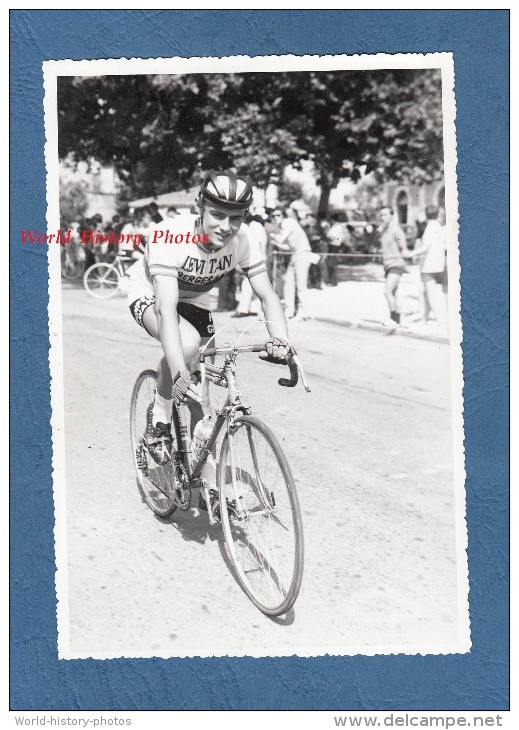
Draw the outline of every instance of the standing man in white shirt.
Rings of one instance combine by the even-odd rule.
[[[235,312],[230,318],[239,318],[259,314],[260,307],[258,299],[254,293],[247,277],[245,276],[241,283],[240,295],[238,300],[238,304]],[[266,258],[267,238],[267,233],[263,224],[262,217],[258,215],[250,215],[246,214],[244,225],[247,225],[249,234],[249,240],[256,242],[264,259]],[[253,306],[258,308],[253,310]]]
[[[287,268],[284,288],[285,316],[294,321],[302,321],[308,318],[307,305],[308,272],[311,261],[311,249],[307,235],[298,221],[292,217],[285,217],[281,209],[277,208],[271,213],[271,218],[276,228],[272,235],[272,244],[280,250],[291,253],[290,261]],[[299,302],[297,317],[295,310],[295,303],[296,291]]]
[[[446,247],[445,230],[437,220],[439,212],[438,206],[428,205],[425,210],[427,222],[422,238],[421,245],[412,251],[413,260],[419,263],[424,290],[424,302],[425,306],[424,319],[427,323],[429,313],[432,311],[438,324],[442,327],[446,325],[447,318],[445,294],[443,288],[446,266]]]

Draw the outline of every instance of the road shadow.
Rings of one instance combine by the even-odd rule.
[[[222,558],[233,579],[238,587],[243,590],[235,568],[228,555],[221,523],[211,526],[206,512],[197,508],[198,497],[195,493],[193,497],[193,502],[187,510],[177,509],[171,516],[164,518],[152,513],[156,521],[162,525],[172,527],[184,540],[204,545],[207,540],[216,541]],[[292,607],[284,616],[277,616],[263,615],[273,623],[283,626],[291,626],[295,620],[295,611]],[[141,498],[145,501],[141,493]]]
[[[183,540],[200,544],[205,544],[206,540],[221,542],[223,543],[224,539],[219,525],[210,526],[208,519],[207,513],[198,509],[196,506],[199,497],[195,497],[195,504],[193,504],[186,510],[181,510],[178,508],[169,518],[161,518],[155,515],[155,519],[163,525],[169,525],[177,531],[181,536]]]
[[[185,511],[177,507],[173,514],[168,517],[161,517],[150,510],[156,521],[162,525],[173,527],[182,537],[186,541],[204,544],[208,539],[212,541],[217,540],[224,540],[218,525],[210,526],[206,512],[198,509],[198,493],[194,493],[189,507]],[[148,506],[144,494],[143,490],[137,478],[136,482],[143,504]]]

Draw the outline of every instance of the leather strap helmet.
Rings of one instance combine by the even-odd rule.
[[[206,201],[231,210],[247,210],[251,205],[253,200],[252,185],[249,179],[236,175],[231,169],[220,173],[219,172],[211,171],[206,175],[201,185],[199,194],[202,201]]]

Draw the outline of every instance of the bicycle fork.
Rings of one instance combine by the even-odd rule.
[[[242,519],[249,518],[252,514],[254,517],[269,516],[277,512],[274,495],[273,492],[270,492],[270,500],[260,476],[255,446],[252,437],[250,426],[245,426],[246,429],[254,467],[255,475],[256,493],[257,491],[262,508],[252,510],[242,509],[242,496],[238,493],[237,480],[238,471],[236,468],[234,445],[234,437],[233,428],[229,429],[229,449],[231,465],[232,484],[236,508],[237,518]]]

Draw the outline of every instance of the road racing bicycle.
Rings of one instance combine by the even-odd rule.
[[[88,293],[95,298],[105,299],[114,297],[118,294],[125,295],[127,292],[127,284],[129,280],[125,270],[136,262],[122,255],[116,255],[112,263],[96,263],[91,266],[85,271],[83,279],[83,284]]]
[[[216,413],[213,429],[198,457],[192,453],[186,406],[173,407],[172,426],[173,451],[171,461],[165,465],[157,465],[147,450],[143,437],[146,428],[147,411],[155,396],[157,372],[147,369],[138,376],[131,396],[131,443],[138,484],[145,501],[155,514],[163,518],[171,516],[176,509],[188,510],[191,505],[193,490],[200,489],[205,500],[210,525],[221,524],[228,554],[242,588],[257,607],[266,614],[275,616],[285,614],[291,609],[298,595],[302,581],[304,553],[302,518],[296,487],[288,461],[271,429],[252,413],[250,405],[244,402],[236,383],[237,358],[245,353],[265,351],[265,344],[240,345],[201,349],[199,358],[201,377],[228,391],[224,404]],[[217,494],[211,493],[209,486],[201,477],[202,469],[222,433],[216,477]],[[297,352],[292,349],[288,364],[291,377],[277,380],[281,386],[295,387],[300,376],[306,390],[310,393]],[[224,359],[219,367],[213,361],[215,355]]]

